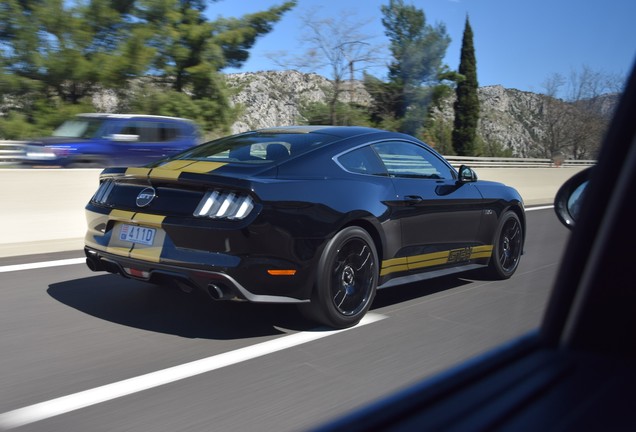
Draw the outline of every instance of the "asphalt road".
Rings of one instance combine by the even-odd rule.
[[[215,303],[198,294],[187,294],[88,270],[79,260],[81,252],[0,259],[0,430],[85,432],[90,431],[290,431],[307,429],[420,380],[539,327],[568,234],[550,209],[529,211],[526,251],[517,273],[509,281],[486,281],[465,274],[379,291],[367,323],[342,332],[328,332],[308,326],[291,306],[238,303]],[[48,267],[34,268],[19,265],[54,261]]]

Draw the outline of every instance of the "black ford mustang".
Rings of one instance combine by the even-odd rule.
[[[185,290],[202,289],[215,299],[231,299],[258,302],[298,303],[308,317],[338,329],[354,325],[365,315],[373,300],[376,289],[456,272],[481,268],[492,278],[509,278],[516,270],[524,245],[525,221],[523,202],[517,191],[503,184],[478,180],[470,168],[462,166],[458,172],[434,150],[411,136],[362,127],[302,126],[257,130],[212,141],[143,168],[106,168],[100,176],[100,186],[86,207],[88,229],[85,240],[88,266],[95,271],[105,271],[153,283],[176,285]]]

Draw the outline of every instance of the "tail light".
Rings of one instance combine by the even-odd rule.
[[[206,217],[214,219],[221,219],[238,220],[246,218],[255,206],[253,200],[249,195],[233,192],[218,190],[213,190],[206,193],[195,211],[193,216],[200,217]]]
[[[100,184],[98,189],[92,198],[92,201],[99,204],[105,204],[115,184],[114,180],[105,180]]]

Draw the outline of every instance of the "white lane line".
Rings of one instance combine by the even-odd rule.
[[[121,381],[72,394],[0,414],[0,429],[7,429],[19,427],[76,410],[108,401],[145,390],[171,383],[269,354],[323,338],[382,320],[387,317],[378,314],[368,313],[359,324],[348,329],[324,331],[312,331],[300,332],[229,352],[194,361]]]
[[[550,209],[554,208],[554,205],[547,205],[545,206],[533,207],[524,209],[526,212],[530,211],[541,210]]]
[[[27,270],[43,268],[78,264],[86,262],[86,258],[73,258],[69,259],[41,262],[3,266],[0,267],[0,273],[7,272]]]

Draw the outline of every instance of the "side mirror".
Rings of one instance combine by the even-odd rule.
[[[555,197],[554,206],[555,211],[558,218],[566,227],[572,229],[575,225],[580,216],[580,209],[590,177],[593,166],[574,175],[564,183],[558,191]]]
[[[462,183],[466,183],[473,182],[477,181],[477,176],[475,172],[469,167],[465,165],[461,165],[459,169],[459,182]]]

